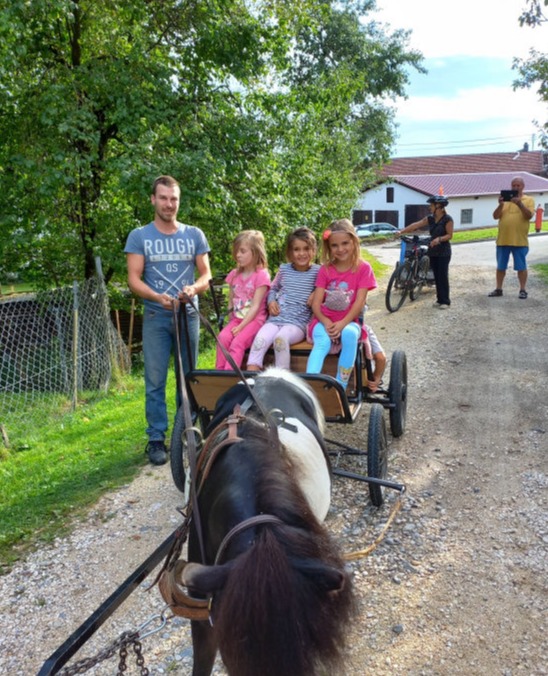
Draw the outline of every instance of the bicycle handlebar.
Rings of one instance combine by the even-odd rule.
[[[432,238],[428,235],[422,235],[424,236],[416,235],[400,235],[401,241],[411,244],[417,243],[418,244],[426,244],[430,243]]]

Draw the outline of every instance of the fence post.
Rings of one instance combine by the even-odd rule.
[[[78,382],[79,378],[78,369],[78,339],[79,341],[78,330],[79,300],[78,295],[78,282],[74,280],[73,285],[73,342],[72,340],[73,348],[72,352],[73,368],[73,385],[72,410],[76,409],[78,397]]]
[[[122,357],[118,355],[117,346],[117,342],[113,333],[109,328],[112,324],[110,316],[110,308],[107,290],[103,274],[101,258],[97,255],[95,258],[96,273],[99,281],[98,287],[98,291],[101,295],[102,303],[103,316],[105,324],[106,336],[109,348],[109,356],[110,376],[114,372],[118,373],[124,369],[122,363],[118,364],[118,360]]]

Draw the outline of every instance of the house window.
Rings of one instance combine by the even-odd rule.
[[[473,220],[473,209],[461,209],[461,225],[463,225],[472,224]]]
[[[393,203],[394,201],[394,188],[392,187],[387,187],[386,190],[386,202],[389,203]]]

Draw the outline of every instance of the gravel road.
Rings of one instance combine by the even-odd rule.
[[[348,639],[346,675],[450,676],[454,674],[498,676],[540,676],[548,673],[546,598],[548,574],[547,480],[547,447],[548,302],[546,288],[531,275],[528,301],[518,300],[515,273],[509,272],[503,298],[486,298],[493,285],[494,270],[486,267],[453,266],[451,272],[453,306],[444,312],[432,307],[434,296],[431,289],[393,315],[385,311],[383,294],[387,279],[380,280],[380,290],[370,296],[369,322],[374,326],[389,356],[396,348],[406,350],[409,367],[409,398],[407,428],[400,440],[390,439],[389,475],[408,486],[403,506],[382,544],[369,556],[351,562],[361,607]],[[0,674],[26,676],[37,673],[46,659],[179,523],[180,496],[172,484],[168,467],[147,467],[131,485],[104,496],[69,536],[35,552],[0,579]],[[337,478],[328,523],[347,551],[362,550],[381,531],[395,498],[391,496],[379,511],[369,505],[366,486]],[[177,619],[143,641],[145,660],[151,674],[191,674],[191,652],[187,621]],[[156,589],[147,592],[143,584],[76,657],[92,656],[125,630],[134,629],[161,609],[163,604]],[[364,407],[357,424],[331,426],[329,436],[363,448],[367,433],[368,409]],[[90,669],[89,674],[115,674],[118,668],[114,658]],[[225,674],[219,661],[214,673]],[[133,663],[127,673],[140,673]]]

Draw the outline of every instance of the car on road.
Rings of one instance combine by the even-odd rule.
[[[378,223],[372,223],[357,225],[355,227],[356,234],[361,239],[373,236],[391,235],[398,232],[398,228],[388,223],[380,222]]]

